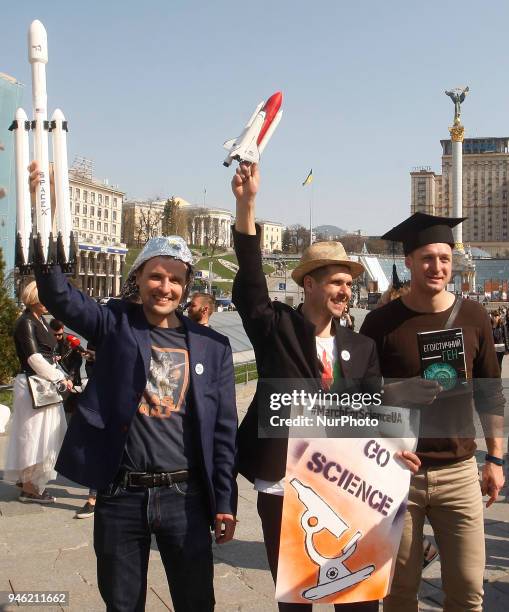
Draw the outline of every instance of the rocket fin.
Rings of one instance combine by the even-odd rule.
[[[233,139],[226,141],[223,146],[225,149],[230,150],[236,145],[237,141],[237,139]]]

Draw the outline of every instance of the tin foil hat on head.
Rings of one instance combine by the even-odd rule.
[[[193,257],[184,239],[179,236],[174,235],[172,236],[161,236],[150,238],[136,258],[129,272],[127,279],[122,288],[120,294],[124,298],[132,298],[139,292],[136,283],[136,273],[139,268],[149,260],[155,257],[166,256],[179,260],[188,265],[192,272]]]

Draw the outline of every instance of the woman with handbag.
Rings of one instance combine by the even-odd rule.
[[[50,480],[57,477],[54,468],[59,450],[66,430],[66,422],[61,397],[57,389],[64,391],[72,386],[62,371],[56,368],[53,357],[53,351],[56,341],[43,320],[43,315],[47,313],[46,309],[39,301],[36,284],[33,280],[22,290],[21,299],[26,309],[16,322],[14,333],[14,341],[21,368],[15,379],[12,423],[10,427],[4,474],[5,480],[15,481],[22,489],[19,498],[21,502],[46,504],[55,502],[55,498],[46,492],[45,485]]]

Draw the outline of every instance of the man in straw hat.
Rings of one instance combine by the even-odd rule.
[[[375,345],[371,340],[333,322],[340,317],[351,296],[353,280],[365,271],[362,265],[349,259],[340,242],[318,242],[307,248],[291,276],[304,290],[304,302],[297,310],[279,301],[270,301],[262,265],[259,228],[255,223],[255,200],[259,182],[258,165],[242,163],[233,178],[232,188],[236,201],[236,218],[233,236],[239,267],[233,286],[233,299],[255,351],[259,376],[257,392],[239,429],[239,471],[254,484],[258,492],[258,512],[261,518],[266,550],[272,576],[276,580],[283,499],[283,481],[286,465],[287,439],[258,438],[258,415],[267,408],[263,400],[263,378],[320,381],[322,389],[333,390],[348,380],[352,389],[369,393],[379,390],[379,367]],[[335,605],[342,612],[353,610],[378,611],[378,601],[362,603]],[[311,609],[311,605],[279,603],[279,610],[304,612]],[[413,453],[405,453],[406,463],[416,469]]]
[[[185,300],[192,278],[192,255],[184,240],[178,236],[151,238],[136,258],[125,285],[122,300],[112,300],[104,307],[73,287],[57,267],[35,271],[41,299],[60,320],[97,346],[95,369],[73,415],[56,467],[59,472],[79,484],[98,489],[94,528],[94,546],[97,556],[98,586],[109,610],[140,611],[145,609],[147,573],[152,533],[156,537],[176,612],[206,612],[214,610],[213,573],[210,526],[214,528],[216,542],[221,544],[233,538],[237,497],[235,465],[237,423],[232,356],[228,338],[179,314],[177,308]],[[32,166],[32,186],[38,179],[37,166]]]
[[[417,212],[381,237],[403,243],[405,263],[411,274],[410,292],[367,315],[360,332],[376,341],[384,379],[410,379],[390,384],[392,394],[399,385],[398,397],[410,406],[421,405],[421,437],[418,442],[417,453],[422,463],[421,469],[412,477],[404,528],[390,594],[384,602],[384,610],[392,612],[417,612],[422,565],[422,538],[424,522],[427,516],[435,534],[442,563],[442,583],[445,594],[444,611],[482,611],[485,550],[481,493],[489,495],[488,507],[495,501],[504,481],[502,469],[502,433],[504,400],[499,382],[500,372],[493,343],[490,320],[484,308],[473,300],[462,300],[446,290],[452,274],[453,227],[462,222],[461,218],[438,217]],[[467,379],[474,379],[473,394],[444,389],[436,380],[421,379],[421,358],[417,333],[462,328]],[[472,418],[474,404],[480,415],[485,431],[487,449],[480,487],[479,485]]]

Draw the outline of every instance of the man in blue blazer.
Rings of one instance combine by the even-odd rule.
[[[56,466],[58,472],[76,482],[98,490],[94,529],[99,589],[109,611],[144,610],[151,534],[155,535],[167,576],[175,611],[204,612],[214,609],[213,574],[210,528],[213,524],[217,544],[233,538],[237,498],[235,466],[237,420],[231,347],[226,337],[179,314],[176,309],[185,297],[192,275],[192,256],[182,237],[151,238],[132,266],[122,300],[111,300],[103,307],[71,285],[57,266],[36,271],[39,296],[50,312],[97,347],[95,369],[73,415]]]

